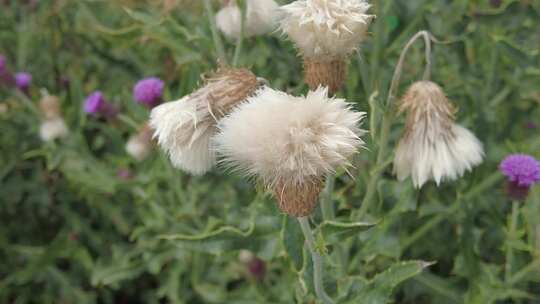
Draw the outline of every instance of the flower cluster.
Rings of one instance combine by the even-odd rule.
[[[61,138],[67,136],[69,132],[61,113],[60,105],[60,101],[58,97],[51,95],[45,95],[40,101],[40,106],[41,112],[44,118],[41,124],[40,129],[40,136],[42,140],[46,142],[53,141],[58,138]]]

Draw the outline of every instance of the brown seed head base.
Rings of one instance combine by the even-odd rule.
[[[206,86],[213,88],[208,98],[210,107],[213,115],[217,118],[221,118],[228,113],[240,102],[244,100],[255,92],[259,85],[257,78],[252,72],[246,69],[226,68],[220,68],[214,73],[206,77],[205,76]]]
[[[47,95],[42,98],[39,105],[41,111],[45,117],[45,118],[50,119],[56,118],[60,116],[60,102],[58,97],[51,95]]]
[[[346,76],[346,64],[343,59],[339,58],[328,60],[316,58],[304,58],[304,66],[305,82],[307,83],[311,90],[315,90],[320,86],[327,86],[330,94],[331,95],[335,94],[344,84]]]
[[[319,195],[323,187],[323,182],[319,180],[299,185],[284,185],[283,183],[279,183],[273,188],[273,193],[278,203],[279,208],[288,215],[295,217],[302,217],[311,215],[317,204]]]

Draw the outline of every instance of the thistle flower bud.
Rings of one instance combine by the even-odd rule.
[[[520,201],[524,201],[528,195],[531,187],[540,182],[540,162],[530,155],[522,154],[513,154],[505,158],[501,163],[499,167],[501,171],[507,178],[506,191],[510,198]]]
[[[455,119],[456,108],[449,102],[441,88],[435,83],[428,81],[420,81],[413,84],[404,95],[400,105],[400,112],[407,112],[406,128],[395,152],[394,169],[399,180],[403,180],[411,176],[415,187],[419,188],[429,180],[433,180],[439,185],[441,181],[456,179],[475,166],[481,163],[484,155],[481,142],[468,130],[456,124]]]
[[[241,250],[239,254],[239,261],[245,265],[250,276],[254,278],[259,281],[263,279],[266,273],[266,263],[255,255],[254,253],[248,250]]]
[[[295,43],[304,59],[305,81],[313,91],[320,85],[327,86],[333,95],[344,83],[346,71],[346,60],[351,53],[356,50],[367,35],[367,29],[375,15],[366,14],[370,6],[365,0],[298,0],[290,4],[280,7],[285,16],[281,21],[280,29]]]
[[[143,104],[149,108],[152,108],[161,103],[163,94],[164,82],[160,79],[156,77],[151,77],[140,80],[134,87],[133,90],[133,95],[135,100],[140,103]]]
[[[289,215],[298,217],[310,215],[316,206],[318,196],[322,188],[324,176],[335,171],[339,167],[348,166],[350,157],[364,144],[360,137],[366,132],[357,127],[366,113],[352,111],[349,105],[342,99],[329,98],[327,89],[322,87],[304,97],[295,97],[279,91],[264,87],[219,123],[220,133],[214,138],[217,149],[224,157],[224,161],[235,170],[239,171],[250,177],[258,178],[273,194],[277,200],[281,210]]]
[[[145,123],[141,129],[134,135],[130,137],[127,143],[125,148],[127,153],[131,156],[138,161],[141,161],[148,157],[152,149],[152,131],[148,123]]]
[[[88,114],[98,116],[102,116],[106,118],[111,118],[115,117],[118,113],[118,109],[107,101],[101,91],[96,91],[89,95],[86,99],[84,105],[84,111]]]
[[[47,142],[52,141],[58,138],[64,137],[68,135],[68,129],[61,114],[60,103],[58,97],[50,95],[45,95],[40,101],[39,106],[44,118],[41,124],[40,129],[40,137],[43,141]]]
[[[16,87],[20,90],[27,93],[30,87],[32,80],[32,75],[26,72],[20,72],[16,74],[15,74],[14,78]]]
[[[210,148],[210,139],[216,132],[216,125],[218,121],[232,110],[235,106],[253,93],[258,86],[258,81],[256,76],[248,70],[244,69],[222,68],[207,78],[204,86],[191,94],[177,101],[163,104],[153,109],[151,114],[150,125],[155,131],[154,136],[163,150],[169,155],[171,161],[174,166],[196,175],[203,174],[212,168],[216,161],[215,154]]]
[[[250,37],[265,34],[272,31],[277,27],[278,11],[279,5],[273,0],[247,0],[246,15],[246,23],[244,26],[244,37]],[[226,1],[223,8],[216,14],[216,25],[228,39],[238,39],[241,34],[241,11],[235,1]]]

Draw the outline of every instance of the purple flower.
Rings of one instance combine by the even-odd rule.
[[[510,182],[522,187],[527,187],[527,188],[532,186],[540,181],[540,162],[533,157],[528,155],[522,154],[514,154],[506,157],[501,163],[499,167],[503,174],[507,177]]]
[[[163,81],[156,77],[150,77],[141,80],[134,86],[133,91],[134,99],[138,102],[143,104],[151,108],[155,106],[161,102],[163,93],[164,83]]]
[[[6,65],[6,59],[4,55],[0,54],[0,73],[3,73],[5,71]]]
[[[106,100],[103,95],[102,91],[96,91],[89,95],[86,99],[84,105],[84,111],[89,114],[97,115],[99,114],[109,118],[114,117],[118,112],[116,108],[108,102]]]
[[[18,88],[23,91],[27,91],[29,88],[32,81],[32,75],[26,72],[20,72],[16,74],[15,75],[15,83],[17,87]]]

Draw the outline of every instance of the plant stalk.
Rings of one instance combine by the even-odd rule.
[[[415,41],[421,37],[424,37],[426,66],[423,75],[423,80],[429,80],[431,73],[431,41],[434,40],[429,32],[424,30],[417,33],[408,41],[400,55],[400,57],[396,66],[388,93],[386,101],[384,114],[382,119],[381,128],[378,145],[378,150],[375,168],[371,173],[371,178],[368,184],[362,204],[356,216],[360,218],[364,217],[373,203],[376,190],[379,180],[384,169],[383,165],[385,161],[386,155],[392,123],[394,119],[395,110],[393,101],[400,82],[403,65],[406,54]]]
[[[513,240],[516,236],[517,225],[519,214],[519,202],[515,201],[512,204],[512,211],[510,219],[509,227],[508,232],[508,239]],[[514,253],[512,247],[507,240],[506,256],[505,261],[505,282],[509,283],[512,276],[512,271],[514,260]]]
[[[312,231],[310,227],[308,217],[299,217],[298,219],[305,238],[306,239],[306,243],[311,254],[313,263],[314,273],[313,281],[316,295],[324,304],[334,304],[334,302],[326,293],[324,289],[323,280],[323,264],[322,258],[320,254],[316,249],[315,241],[313,235]]]
[[[232,64],[233,67],[237,67],[240,57],[242,50],[244,37],[246,18],[246,12],[247,8],[245,3],[242,3],[238,6],[240,6],[241,15],[240,22],[240,34],[236,42],[236,46]]]
[[[227,60],[224,46],[217,28],[211,2],[210,0],[203,0],[204,4],[209,20],[212,36],[218,57],[219,63],[225,65],[227,64]]]

